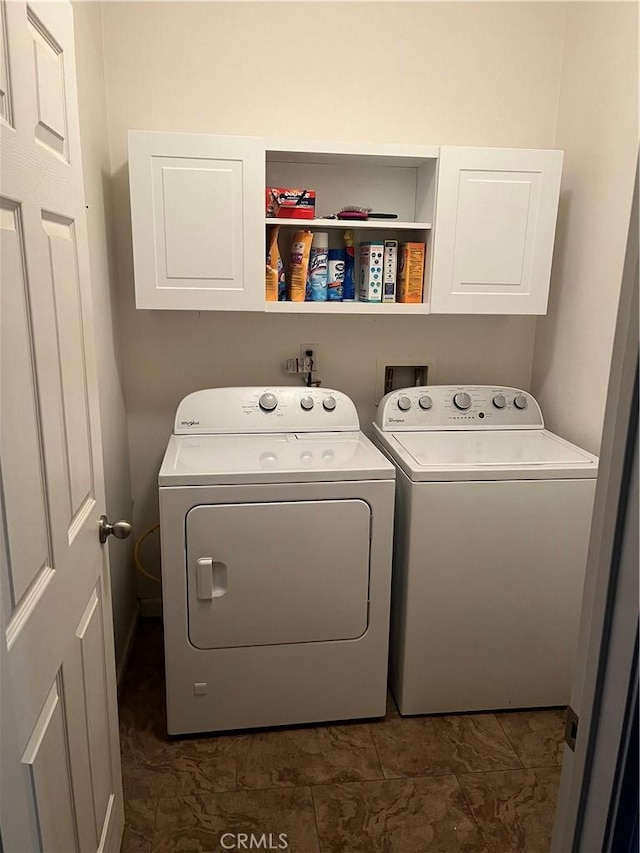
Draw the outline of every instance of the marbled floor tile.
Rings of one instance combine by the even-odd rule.
[[[365,782],[313,787],[313,795],[322,853],[482,853],[487,852],[468,804],[454,775],[435,777]]]
[[[253,789],[339,782],[382,778],[382,771],[369,729],[366,724],[346,724],[342,726],[324,726],[295,728],[253,733],[240,738],[237,749],[237,788]]]
[[[459,781],[471,807],[483,837],[492,853],[549,853],[560,777],[560,767],[546,768],[480,773],[460,776]]]
[[[564,733],[566,714],[565,710],[542,710],[538,711],[507,713],[498,714],[497,718],[513,748],[525,767],[544,767],[562,764],[564,745]]]
[[[150,853],[158,801],[157,797],[149,799],[125,800],[124,806],[125,810],[125,824],[123,838],[120,853]]]
[[[149,712],[146,717],[126,707],[121,710],[120,729],[123,783],[125,797],[132,798],[177,796],[183,794],[214,792],[233,790],[236,786],[236,748],[238,739],[234,736],[224,735],[213,735],[201,738],[171,739],[166,734],[164,712]]]
[[[403,718],[399,716],[370,724],[370,730],[382,764],[385,778],[437,775],[514,768],[522,765],[493,714],[465,715]]]
[[[157,816],[152,848],[153,853],[184,853],[191,850],[206,853],[212,851],[248,849],[248,840],[244,845],[232,846],[233,837],[241,833],[248,835],[267,836],[261,848],[256,848],[256,841],[252,849],[268,849],[268,841],[276,849],[281,842],[280,833],[286,834],[287,853],[318,853],[319,849],[310,788],[304,787],[253,791],[243,791],[213,795],[203,795],[159,800]],[[224,846],[220,842],[224,833],[230,833],[224,839]]]

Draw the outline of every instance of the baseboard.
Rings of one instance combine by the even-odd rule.
[[[140,603],[140,614],[141,618],[162,618],[162,599],[142,599]]]
[[[134,641],[137,625],[141,612],[140,602],[136,602],[129,629],[127,635],[123,652],[120,659],[117,663],[116,669],[117,683],[117,690],[119,695],[120,693]]]

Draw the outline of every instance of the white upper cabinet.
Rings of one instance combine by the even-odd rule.
[[[298,313],[426,314],[431,313],[500,314],[542,314],[546,313],[562,163],[562,151],[543,150],[340,144],[294,140],[129,131],[129,159],[136,300],[137,308],[204,310],[244,310]],[[288,278],[291,243],[297,229],[328,232],[329,250],[343,247],[346,230],[355,242],[355,278],[358,282],[359,243],[384,240],[424,243],[425,259],[421,298],[412,304],[365,302],[356,301],[303,302],[265,300],[266,237],[273,225],[279,225],[278,246]],[[275,219],[265,217],[265,186],[306,188],[316,192],[315,219]],[[325,218],[352,204],[394,217],[354,221]]]
[[[260,310],[264,308],[264,241],[265,153],[263,140],[257,138],[129,131],[129,165],[136,302],[138,308],[208,310]]]
[[[431,311],[435,313],[495,314],[546,314],[563,156],[561,151],[544,150],[443,147],[440,152],[431,289]]]

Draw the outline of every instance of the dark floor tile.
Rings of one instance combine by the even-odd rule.
[[[542,710],[534,711],[497,714],[498,720],[515,751],[525,767],[532,768],[560,765],[563,759],[564,741],[564,733],[566,714],[565,710]]]
[[[125,822],[123,838],[120,853],[150,853],[155,822],[158,800],[157,798],[145,799],[125,800],[124,806],[125,810]]]
[[[237,738],[229,735],[210,736],[203,738],[172,739],[167,736],[164,713],[158,711],[141,714],[139,708],[133,711],[126,707],[121,710],[120,728],[123,786],[126,798],[169,797],[181,795],[232,790],[236,788],[236,754]]]
[[[382,771],[369,729],[366,724],[348,724],[341,726],[326,726],[285,729],[255,733],[240,738],[237,749],[237,769],[238,788],[252,789],[325,783],[382,778]]]
[[[370,728],[382,765],[385,778],[438,775],[512,768],[518,768],[522,765],[493,714],[403,718],[399,717],[390,717],[378,723],[372,722]]]
[[[455,776],[365,782],[314,787],[313,793],[319,836],[323,853],[464,853],[486,853],[486,849],[467,803]]]
[[[133,644],[130,660],[133,665],[148,666],[162,665],[164,658],[164,646],[163,623],[161,618],[145,618],[139,620],[137,629]]]
[[[161,799],[159,803],[152,849],[154,853],[182,853],[186,851],[217,852],[226,849],[235,850],[248,849],[248,843],[230,846],[234,836],[240,833],[268,836],[261,848],[256,848],[255,841],[253,849],[268,849],[267,842],[272,841],[272,847],[281,843],[280,832],[286,835],[287,853],[318,853],[319,849],[310,789],[304,787],[255,791],[240,791],[232,793]],[[219,842],[224,833],[230,833],[224,839],[224,846]]]
[[[560,775],[560,767],[480,773],[460,776],[459,781],[471,807],[483,837],[490,850],[496,853],[549,853]]]

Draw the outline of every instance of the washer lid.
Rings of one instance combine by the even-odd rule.
[[[357,432],[227,435],[171,436],[159,474],[159,486],[172,486],[257,483],[280,483],[342,481],[370,479],[394,479],[396,469],[385,457],[361,432]]]
[[[378,438],[413,481],[477,479],[531,479],[595,477],[597,473],[598,458],[545,430],[502,430],[475,432],[454,430],[438,432],[377,433]]]

